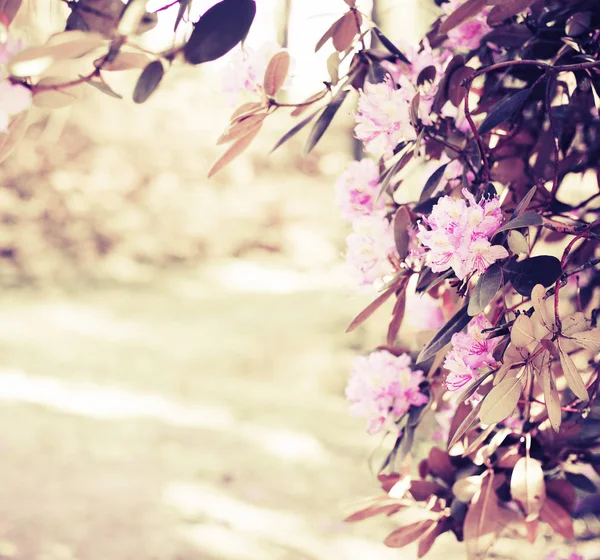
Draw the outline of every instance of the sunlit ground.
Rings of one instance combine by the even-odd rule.
[[[380,441],[366,436],[361,421],[348,417],[343,391],[353,357],[382,341],[385,311],[375,316],[370,326],[348,335],[343,331],[370,296],[353,292],[341,264],[346,231],[333,204],[332,183],[351,156],[349,103],[319,150],[303,159],[301,137],[268,159],[264,155],[291,124],[285,117],[269,123],[247,155],[209,183],[204,176],[218,153],[214,145],[231,109],[230,101],[215,94],[219,71],[198,68],[175,70],[144,107],[107,98],[90,89],[85,102],[48,120],[40,115],[20,148],[1,168],[2,185],[3,243],[14,248],[13,258],[4,258],[0,267],[4,293],[0,325],[0,559],[29,560],[383,560],[416,557],[415,547],[393,552],[379,543],[395,524],[384,517],[349,526],[341,521],[352,500],[378,492],[368,460]],[[463,548],[449,537],[435,544],[430,558],[462,558]],[[334,1],[317,3],[309,36],[316,35],[334,10]],[[116,90],[129,93],[137,73],[114,78]],[[313,54],[297,39],[298,75]],[[530,546],[519,543],[519,555],[538,556]],[[97,255],[97,237],[109,245],[105,255]],[[317,2],[302,2],[298,10],[307,10]],[[288,95],[302,95],[306,82]],[[297,28],[290,39],[304,37]]]

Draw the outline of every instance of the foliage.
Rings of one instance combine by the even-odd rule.
[[[373,159],[351,166],[335,188],[344,216],[352,222],[353,232],[348,238],[347,262],[361,287],[380,292],[349,326],[354,330],[390,299],[394,301],[385,343],[368,357],[358,357],[347,390],[353,413],[366,419],[368,431],[390,433],[394,442],[378,472],[384,493],[348,518],[351,522],[382,513],[390,515],[412,508],[425,510],[425,516],[393,531],[384,542],[398,548],[417,541],[419,558],[427,553],[439,535],[450,531],[465,545],[468,558],[483,558],[502,533],[536,540],[541,522],[569,541],[575,537],[573,515],[595,508],[584,495],[597,493],[600,442],[598,392],[600,386],[599,271],[599,186],[583,196],[566,188],[570,176],[599,175],[598,158],[600,151],[600,16],[593,0],[443,1],[442,12],[416,50],[392,41],[350,0],[346,4],[314,48],[334,47],[327,64],[330,79],[322,89],[298,104],[279,100],[292,63],[285,50],[273,54],[262,77],[251,84],[255,97],[236,109],[218,143],[229,145],[208,174],[215,175],[248,147],[272,114],[288,107],[299,122],[276,144],[276,148],[307,127],[306,153],[315,148],[355,89],[358,93],[355,134]],[[133,65],[142,70],[132,98],[141,104],[164,82],[173,63],[200,64],[220,57],[245,39],[257,8],[252,0],[221,0],[200,17],[185,42],[152,57],[136,48],[134,37],[147,17],[144,1],[130,0],[110,27],[94,28],[88,1],[74,4],[68,32],[52,37],[45,46],[22,50],[5,47],[9,94],[21,102],[56,108],[74,100],[78,87],[88,82],[105,91],[104,72]],[[409,300],[427,293],[447,320],[422,348],[411,348],[402,328]],[[429,409],[439,417],[451,410],[445,450],[436,448],[412,470],[408,462],[415,435]],[[52,71],[54,63],[95,53],[93,69],[75,80],[61,81]],[[19,138],[21,105],[7,105],[7,148]],[[425,169],[421,190],[406,203],[407,173]],[[178,25],[191,2],[180,1]]]

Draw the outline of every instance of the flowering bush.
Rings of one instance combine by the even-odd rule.
[[[589,175],[600,175],[600,15],[592,0],[507,0],[500,2],[473,0],[442,2],[440,16],[416,50],[395,44],[350,0],[343,0],[340,17],[327,29],[315,48],[333,48],[327,63],[330,77],[321,91],[298,103],[283,102],[279,93],[289,76],[290,58],[285,49],[239,70],[240,85],[255,96],[236,109],[218,143],[230,145],[208,174],[216,174],[249,146],[270,114],[288,109],[301,120],[276,144],[275,149],[310,124],[305,151],[313,150],[353,90],[358,94],[354,133],[370,158],[349,165],[334,189],[344,219],[352,223],[345,259],[359,286],[380,292],[349,326],[350,331],[372,316],[386,301],[394,300],[385,342],[367,356],[357,357],[346,391],[352,413],[366,420],[368,433],[385,432],[393,439],[378,474],[384,492],[347,519],[351,521],[412,508],[424,510],[417,520],[399,527],[384,540],[389,547],[401,547],[416,541],[419,558],[427,553],[439,535],[449,532],[465,543],[468,558],[483,558],[502,534],[535,542],[541,530],[550,530],[572,543],[576,535],[573,518],[597,510],[600,441],[598,395],[600,384],[599,274],[600,191]],[[134,38],[147,17],[143,0],[131,0],[99,33],[89,34],[91,20],[73,6],[68,33],[50,39],[46,46],[20,50],[5,46],[6,79],[0,97],[12,145],[18,136],[18,115],[30,103],[53,107],[85,82],[113,96],[103,73],[122,67],[143,67],[132,98],[141,104],[154,92],[173,63],[201,64],[226,54],[244,40],[257,10],[254,0],[221,0],[200,17],[183,43],[152,57],[136,48]],[[429,410],[438,418],[431,439],[444,441],[411,469],[411,451]],[[49,74],[53,62],[81,57],[93,53],[91,72],[67,82]],[[412,200],[408,200],[407,170],[430,169]],[[413,330],[434,331],[425,345],[404,328],[411,322]],[[191,2],[180,0],[177,27]],[[567,188],[575,176],[582,180],[582,189]],[[404,319],[416,309],[422,321]],[[420,293],[425,298],[422,311],[415,299]]]

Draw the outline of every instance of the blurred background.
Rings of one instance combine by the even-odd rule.
[[[368,459],[381,442],[364,434],[363,421],[349,418],[343,393],[352,358],[380,342],[386,325],[376,320],[353,334],[343,334],[352,317],[370,300],[368,295],[356,293],[344,274],[342,255],[347,228],[333,203],[333,183],[355,152],[351,132],[353,104],[348,103],[314,154],[302,158],[302,134],[267,158],[272,145],[293,123],[286,114],[270,120],[248,152],[209,182],[205,176],[220,150],[214,145],[238,99],[222,91],[230,58],[200,67],[175,67],[147,104],[136,106],[129,100],[139,69],[111,75],[111,85],[126,99],[114,100],[90,87],[82,101],[69,108],[32,114],[28,134],[0,168],[0,281],[4,292],[0,323],[0,559],[71,560],[305,560],[379,560],[416,556],[414,548],[394,552],[379,544],[392,525],[384,518],[347,526],[341,520],[349,501],[378,492]],[[327,79],[325,61],[332,47],[314,55],[315,41],[346,8],[342,0],[257,0],[258,13],[247,45],[257,48],[269,40],[287,44],[295,63],[288,99],[302,100]],[[377,15],[391,38],[414,42],[436,12],[432,1],[377,1]],[[66,7],[58,0],[27,1],[17,24],[27,44],[35,45],[64,25]],[[177,7],[160,12],[159,24],[142,38],[147,48],[159,50],[170,44]],[[432,558],[462,554],[462,546],[443,538],[432,550]],[[193,7],[199,15],[215,2],[196,0]],[[152,0],[149,11],[169,3]]]

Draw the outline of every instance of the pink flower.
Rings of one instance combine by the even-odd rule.
[[[444,44],[454,52],[461,51],[467,51],[475,49],[479,47],[481,43],[481,39],[492,30],[488,25],[486,20],[490,10],[486,9],[481,11],[474,17],[470,19],[448,32],[448,38]],[[464,3],[464,0],[452,0],[443,4],[442,8],[447,15],[449,15],[456,11],[460,5]]]
[[[430,330],[437,330],[443,326],[446,322],[440,305],[440,301],[433,298],[428,294],[418,294],[409,288],[406,295],[406,306],[404,320],[404,325],[408,328],[415,331]]]
[[[410,369],[410,356],[404,354],[397,357],[387,351],[382,350],[373,352],[367,356],[360,356],[355,359],[350,379],[346,388],[346,395],[350,403],[350,414],[367,419],[367,432],[373,434],[379,432],[387,424],[391,429],[393,423],[401,418],[409,409],[411,405],[420,406],[427,403],[428,397],[420,391],[419,385],[423,380],[423,372],[419,370],[414,371]]]
[[[32,97],[30,89],[18,84],[13,84],[6,80],[0,83],[0,132],[7,133],[10,117],[28,109],[31,105]]]
[[[428,250],[425,256],[425,263],[435,272],[442,272],[452,268],[458,279],[463,280],[470,272],[482,273],[497,260],[508,257],[508,253],[504,247],[490,244],[489,238],[501,224],[503,219],[497,197],[477,204],[472,194],[463,188],[463,195],[469,203],[462,199],[454,199],[449,196],[442,197],[433,208],[429,217],[423,221],[430,227],[428,229],[420,222],[417,237]]]
[[[449,372],[446,378],[446,383],[448,390],[453,391],[459,390],[479,377],[478,369],[494,364],[493,351],[499,339],[488,339],[483,330],[492,326],[484,315],[480,314],[471,321],[466,333],[456,333],[451,338],[452,348],[445,358],[444,367]]]
[[[338,179],[335,185],[336,204],[340,207],[344,220],[351,221],[363,215],[369,215],[374,211],[384,209],[387,195],[383,193],[376,204],[375,202],[379,189],[379,170],[377,164],[369,158],[365,158],[359,161],[352,161]]]
[[[352,276],[356,278],[359,285],[364,286],[370,285],[386,276],[396,272],[396,267],[391,263],[397,255],[392,225],[382,214],[375,214],[368,216],[361,216],[353,222],[353,231],[347,238],[346,264]]]
[[[547,554],[544,558],[544,560],[561,560],[561,558],[558,550],[554,550]],[[575,552],[571,552],[568,557],[563,560],[584,560],[584,556],[579,554]]]
[[[408,83],[406,88],[397,89],[389,76],[383,82],[375,84],[367,82],[360,94],[358,102],[358,111],[355,117],[357,124],[355,128],[356,137],[364,143],[366,151],[378,157],[391,157],[395,148],[401,141],[415,139],[416,133],[410,122],[409,111],[411,102],[415,92],[414,88]]]

